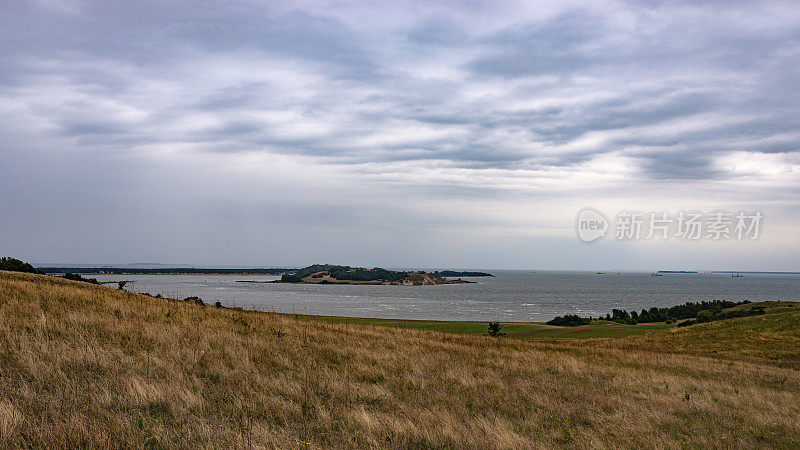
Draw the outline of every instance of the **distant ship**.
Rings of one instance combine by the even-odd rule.
[[[744,276],[739,273],[733,273],[732,272],[731,277],[738,278],[742,277]]]
[[[658,272],[654,272],[650,275],[653,276],[662,276],[664,275]]]

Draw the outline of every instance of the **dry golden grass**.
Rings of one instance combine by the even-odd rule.
[[[800,443],[800,371],[764,350],[758,356],[729,349],[723,357],[675,352],[667,343],[678,334],[663,332],[622,340],[593,340],[580,343],[542,343],[379,327],[312,322],[271,314],[229,310],[149,297],[47,277],[0,272],[0,447],[323,447],[518,448],[541,447],[797,447]]]

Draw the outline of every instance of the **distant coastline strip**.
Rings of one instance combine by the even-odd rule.
[[[243,275],[279,275],[295,272],[300,269],[292,268],[186,268],[130,268],[126,267],[122,268],[118,267],[41,267],[37,269],[45,274],[64,273],[89,274],[167,274],[184,275],[199,274],[218,275],[222,274]]]

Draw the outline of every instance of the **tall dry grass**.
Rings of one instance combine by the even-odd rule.
[[[595,341],[584,343],[542,343],[376,327],[320,323],[271,314],[229,310],[149,297],[47,277],[0,272],[0,446],[5,447],[321,447],[518,448],[541,447],[755,447],[800,445],[800,372],[768,358],[702,356],[676,352],[645,340],[641,347],[633,337],[622,347]]]

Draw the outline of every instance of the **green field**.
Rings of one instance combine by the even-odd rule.
[[[603,321],[596,324],[573,327],[553,326],[536,322],[500,322],[503,326],[502,331],[509,337],[532,340],[547,339],[579,339],[603,337],[621,337],[641,334],[654,330],[671,328],[675,326],[662,323],[653,323],[634,325],[624,325],[616,323]],[[290,315],[298,319],[340,324],[369,325],[380,326],[472,335],[487,334],[488,322],[470,321],[443,321],[392,319],[359,318],[332,316],[300,315]]]

